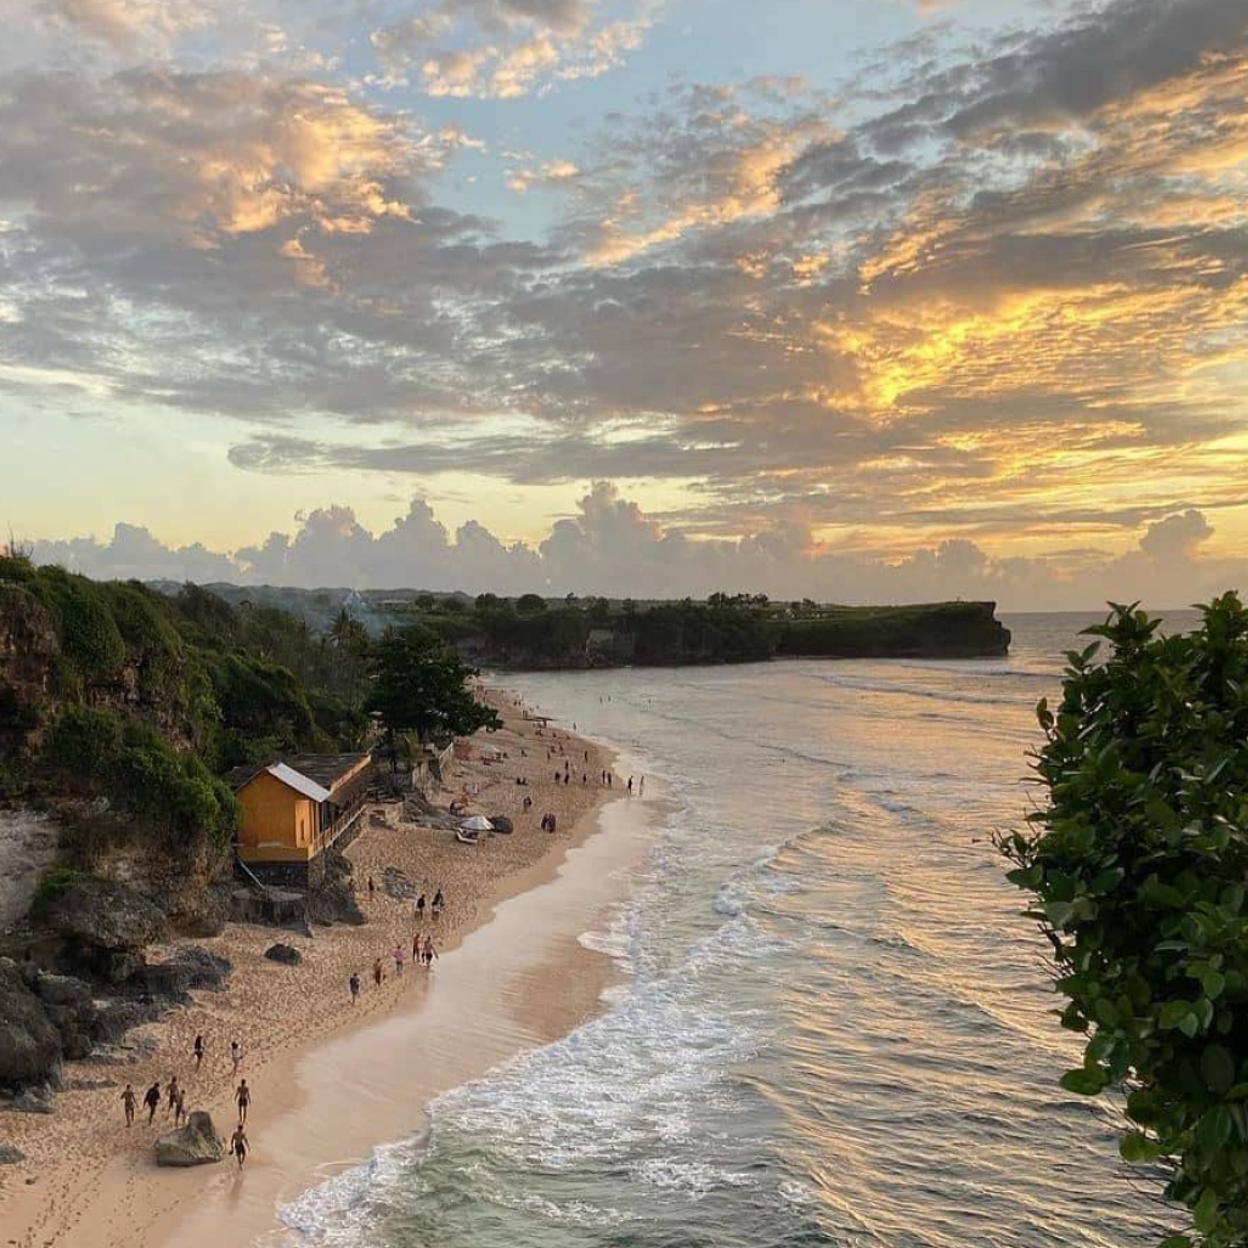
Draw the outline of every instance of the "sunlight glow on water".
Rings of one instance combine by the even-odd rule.
[[[520,676],[506,682],[550,712],[622,746],[668,779],[679,804],[657,841],[642,888],[590,941],[620,958],[631,978],[602,1019],[436,1102],[429,1141],[386,1148],[370,1166],[307,1194],[284,1214],[310,1243],[328,1245],[711,1248],[836,1244],[934,1248],[1153,1245],[1163,1213],[1146,1186],[1118,1163],[1109,1113],[1063,1093],[1055,1082],[1079,1048],[1051,1017],[1040,943],[987,840],[992,828],[1019,821],[1027,800],[1025,751],[1035,743],[1033,702],[1057,689],[1061,648],[1075,644],[1071,617],[1015,618],[1016,654],[1002,662],[797,662],[745,667]]]

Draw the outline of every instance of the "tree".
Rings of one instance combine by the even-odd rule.
[[[494,731],[503,725],[494,709],[475,699],[466,682],[476,673],[429,628],[417,624],[398,632],[388,631],[377,644],[374,662],[374,684],[368,699],[368,708],[381,716],[393,762],[398,734],[414,732],[422,742],[444,742],[455,736],[467,736],[482,728]]]
[[[546,601],[539,595],[535,593],[527,593],[522,595],[517,599],[515,604],[517,612],[521,614],[534,614],[545,611],[547,607]]]
[[[1008,878],[1036,898],[1027,914],[1037,920],[1052,947],[1057,990],[1069,999],[1061,1024],[1087,1036],[1083,1065],[1061,1077],[1064,1089],[1094,1096],[1110,1085],[1125,1084],[1128,1127],[1119,1144],[1125,1160],[1162,1166],[1168,1176],[1165,1195],[1192,1211],[1194,1236],[1171,1236],[1164,1248],[1200,1243],[1212,1248],[1248,1246],[1248,751],[1248,613],[1232,593],[1203,608],[1203,626],[1189,635],[1160,637],[1159,621],[1132,607],[1116,606],[1106,623],[1086,631],[1110,643],[1109,658],[1095,662],[1099,641],[1069,654],[1061,702],[1055,711],[1042,700],[1036,711],[1046,739],[1033,764],[1048,800],[1028,818],[1028,830],[999,835],[998,844],[1014,865]]]

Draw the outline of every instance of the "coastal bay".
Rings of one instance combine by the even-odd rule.
[[[424,1103],[436,1091],[475,1076],[522,1044],[544,1043],[590,1016],[610,972],[610,962],[575,941],[607,890],[621,883],[599,849],[584,881],[570,867],[583,859],[605,814],[617,830],[606,855],[632,852],[637,824],[612,813],[628,804],[607,802],[623,789],[553,782],[546,748],[558,748],[599,770],[612,765],[612,753],[567,731],[526,722],[514,700],[493,694],[506,726],[489,740],[501,761],[487,763],[480,753],[456,763],[450,791],[475,790],[474,803],[513,817],[517,831],[473,847],[458,845],[450,833],[395,821],[371,824],[348,851],[361,891],[371,875],[377,886],[363,927],[318,928],[311,939],[246,925],[230,925],[222,936],[198,942],[232,960],[235,970],[222,993],[197,993],[195,1003],[132,1035],[140,1047],[131,1066],[70,1065],[67,1078],[109,1080],[111,1086],[66,1092],[52,1117],[5,1114],[2,1133],[27,1155],[27,1162],[0,1170],[6,1229],[20,1245],[170,1243],[190,1205],[203,1209],[206,1186],[259,1233],[272,1223],[277,1195],[289,1197],[316,1179],[323,1164],[365,1156],[371,1146],[416,1130]],[[243,1074],[254,1090],[244,1216],[225,1168],[174,1173],[155,1169],[149,1152],[154,1130],[123,1127],[119,1091],[127,1079],[138,1089],[176,1072],[189,1090],[188,1108],[208,1108],[221,1129],[231,1122],[233,1077],[226,1050],[236,1036],[244,1046]],[[448,910],[432,929],[441,955],[431,974],[410,965],[398,976],[388,954],[413,935],[412,898],[386,892],[387,867],[427,893],[443,888]],[[346,1059],[355,1081],[318,1074],[314,1048],[338,1044],[382,1045],[368,1058]],[[515,903],[528,893],[543,898],[523,941],[490,935]],[[517,987],[554,964],[560,990],[546,1001]],[[286,968],[264,958],[263,951],[279,937],[304,953],[302,964]],[[195,1076],[190,1043],[201,1032],[209,1041],[204,1070]],[[346,980],[354,970],[368,983],[357,1007],[351,1006]],[[557,811],[561,830],[552,836],[537,829],[539,810]],[[374,990],[368,971],[377,956],[387,968],[388,982]],[[412,1028],[412,1036],[384,1057],[394,1029]],[[531,814],[521,809],[525,794],[536,799]],[[425,1027],[436,1046],[417,1039]],[[154,1125],[169,1128],[162,1108]]]

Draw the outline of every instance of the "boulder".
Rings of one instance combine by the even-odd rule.
[[[19,1149],[11,1145],[5,1144],[0,1144],[0,1165],[17,1164],[24,1160],[26,1155]]]
[[[489,819],[494,831],[499,833],[508,834],[514,832],[514,826],[512,820],[508,817],[504,815],[490,815]]]
[[[232,969],[229,961],[198,946],[189,946],[179,950],[163,963],[144,963],[125,982],[125,989],[144,1000],[162,1000],[183,1004],[190,1003],[190,989],[220,990]]]
[[[94,1039],[94,1025],[97,1011],[91,987],[86,982],[70,976],[41,973],[34,979],[34,992],[42,1003],[47,1016],[60,1033],[64,1056],[73,1060],[84,1058],[91,1052]]]
[[[342,878],[328,880],[309,892],[307,899],[307,915],[313,922],[326,926],[339,922],[357,926],[367,923],[367,919],[360,908],[350,881]]]
[[[270,946],[264,953],[265,958],[286,965],[296,965],[302,962],[304,955],[295,947],[279,942]]]
[[[54,1094],[52,1089],[47,1083],[24,1087],[11,1104],[11,1108],[16,1111],[27,1113],[50,1114],[54,1111]]]
[[[158,1137],[154,1144],[155,1163],[162,1166],[186,1167],[222,1161],[224,1154],[224,1143],[217,1133],[210,1115],[204,1111],[192,1111],[183,1127],[177,1128]]]
[[[106,949],[137,949],[164,938],[167,933],[166,917],[151,901],[131,887],[118,882],[94,877],[84,877],[72,883],[49,902],[44,915],[46,922],[63,936]]]
[[[156,1020],[161,1015],[161,1008],[156,1003],[119,1000],[109,1002],[98,1009],[94,1021],[93,1032],[96,1039],[105,1045],[115,1045],[130,1029]],[[98,1054],[103,1064],[116,1064],[108,1061]]]
[[[26,984],[16,964],[10,960],[0,958],[0,1084],[21,1085],[46,1081],[58,1074],[63,1051],[61,1035],[47,1013],[42,1002]]]

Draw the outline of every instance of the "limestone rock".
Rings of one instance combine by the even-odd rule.
[[[186,1124],[158,1137],[154,1144],[156,1164],[164,1166],[185,1167],[221,1161],[224,1155],[224,1143],[217,1133],[210,1115],[204,1111],[193,1111],[188,1117]]]
[[[286,965],[296,965],[302,962],[304,955],[295,947],[280,942],[272,945],[265,951],[264,958]]]
[[[0,1165],[15,1164],[19,1163],[24,1160],[26,1155],[19,1149],[11,1145],[5,1144],[0,1144]]]
[[[41,1001],[27,985],[15,963],[8,959],[0,959],[0,1084],[19,1085],[46,1081],[59,1071],[63,1051],[61,1035],[49,1017]]]
[[[34,979],[33,990],[43,1004],[46,1015],[60,1033],[64,1056],[72,1060],[84,1058],[90,1053],[94,1039],[94,1025],[97,1011],[90,985],[74,977],[41,972]]]
[[[145,963],[126,980],[125,988],[143,999],[163,999],[183,1004],[190,1003],[190,989],[206,989],[217,991],[221,989],[232,968],[229,961],[198,946],[191,946],[179,950],[173,957],[162,963]]]
[[[51,1087],[46,1083],[25,1087],[12,1102],[11,1108],[19,1112],[45,1114],[52,1114],[54,1107],[54,1094]]]
[[[129,886],[110,880],[87,877],[73,883],[49,902],[42,916],[45,922],[74,946],[79,956],[96,972],[115,982],[133,972],[135,954],[146,946],[167,936],[167,924],[164,914],[152,902]]]

